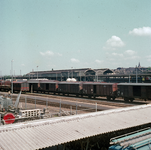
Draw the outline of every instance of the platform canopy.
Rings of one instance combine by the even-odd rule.
[[[0,126],[0,149],[8,150],[18,150],[22,149],[26,150],[31,149],[40,149],[70,142],[102,134],[120,130],[129,128],[150,123],[151,121],[150,112],[151,114],[151,105],[141,105],[143,106],[138,106],[126,108],[115,109],[99,112],[85,114],[72,116],[48,119],[42,119],[37,121],[33,121],[2,126]]]

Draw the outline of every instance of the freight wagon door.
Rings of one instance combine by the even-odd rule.
[[[93,85],[93,94],[96,94],[96,85]]]
[[[134,97],[140,97],[141,95],[141,86],[133,86],[133,93]]]
[[[151,101],[151,87],[149,86],[150,87],[146,87],[147,93],[146,92],[147,98],[148,99],[150,99]]]
[[[46,84],[46,90],[49,90],[49,84]]]
[[[127,86],[125,90],[125,96],[128,97],[134,97],[133,90],[134,92],[133,87],[134,86]]]
[[[141,88],[141,97],[145,99],[147,98],[146,88],[147,87],[143,86]]]
[[[30,88],[32,94],[33,92],[33,85],[31,83]]]

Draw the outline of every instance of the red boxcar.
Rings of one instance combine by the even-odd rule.
[[[68,82],[59,82],[58,85],[58,92],[64,94],[74,94],[78,96],[80,94],[82,94],[82,82],[70,82],[66,81]]]
[[[28,92],[29,90],[29,83],[26,81],[14,81],[13,84],[13,91],[19,91]]]
[[[87,95],[88,97],[92,97],[92,95],[95,99],[96,96],[104,96],[108,98],[106,99],[110,100],[112,97],[113,101],[117,96],[117,84],[115,83],[107,83],[91,82],[87,82],[83,83],[83,95]]]

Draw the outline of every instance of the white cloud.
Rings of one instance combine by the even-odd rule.
[[[78,63],[80,62],[78,59],[72,58],[71,57],[71,62]]]
[[[111,54],[114,56],[123,57],[123,54],[113,53]]]
[[[147,55],[149,56],[146,56],[148,62],[149,61],[150,63],[151,59],[151,55]]]
[[[47,56],[45,57],[50,56],[58,55],[56,56],[62,56],[62,54],[60,53],[55,53],[51,51],[47,51],[45,52],[41,52],[39,53],[43,56]]]
[[[21,64],[22,67],[26,66],[24,65],[26,64]]]
[[[132,50],[127,50],[124,52],[125,58],[123,59],[128,60],[132,60],[132,59],[136,60],[140,58],[137,54],[138,53]]]
[[[95,60],[96,63],[100,64],[104,62],[103,60]]]
[[[55,53],[59,56],[62,56],[62,54],[60,53]]]
[[[135,55],[137,54],[135,51],[131,50],[127,50],[123,53],[125,54],[128,55],[132,55],[130,56]]]
[[[106,41],[106,46],[103,47],[103,49],[109,49],[116,50],[116,48],[123,47],[125,45],[123,41],[118,37],[116,36],[112,36],[111,38]]]
[[[39,53],[43,56],[53,56],[55,54],[51,51],[47,51],[45,52],[41,52]]]
[[[141,28],[135,28],[131,31],[129,31],[129,34],[133,35],[142,36],[151,36],[151,27],[143,27]]]

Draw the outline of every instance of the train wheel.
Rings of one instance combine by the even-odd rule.
[[[112,97],[113,102],[115,99],[115,97]]]
[[[127,102],[130,100],[128,99],[130,98],[124,97],[124,101]]]
[[[107,96],[107,100],[110,101],[111,99],[111,97],[109,96]]]
[[[88,98],[91,98],[91,95],[88,95]]]

